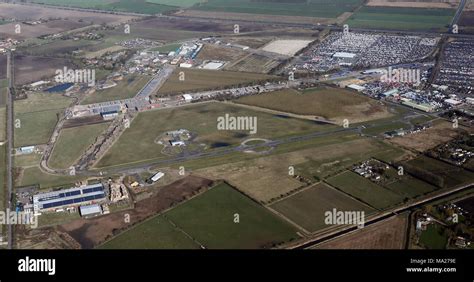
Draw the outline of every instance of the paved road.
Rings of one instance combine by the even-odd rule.
[[[165,159],[161,159],[140,164],[125,164],[121,166],[105,168],[100,171],[85,171],[77,172],[78,175],[98,176],[102,173],[107,174],[128,173],[146,169],[160,165],[170,165],[184,162],[194,160],[211,157],[219,157],[238,152],[242,152],[246,150],[254,150],[263,147],[269,147],[267,146],[275,147],[286,144],[305,141],[332,135],[345,132],[350,132],[361,133],[363,127],[352,127],[346,128],[341,127],[325,131],[318,131],[298,136],[286,137],[268,142],[249,146],[242,146],[219,149],[212,151],[182,154],[178,155],[173,158]],[[372,125],[364,125],[368,128],[375,126],[383,126],[383,125],[395,122],[391,120],[383,123]],[[409,111],[407,115],[412,114]],[[402,116],[400,120],[405,119]]]
[[[6,155],[7,161],[7,191],[6,195],[8,198],[8,203],[7,208],[14,211],[14,207],[12,205],[13,177],[13,157],[12,153],[13,149],[13,125],[14,121],[13,110],[14,79],[13,64],[13,55],[10,51],[7,55],[7,76],[8,82],[7,105],[6,103],[7,111],[7,151]],[[13,227],[10,225],[8,225],[8,248],[11,249],[13,248]]]
[[[138,98],[147,98],[162,86],[173,72],[176,68],[170,65],[166,65],[163,69],[160,69],[158,73],[141,89],[135,97]]]
[[[458,24],[460,18],[462,14],[462,12],[465,6],[467,1],[465,0],[461,0],[460,4],[459,5],[455,15],[452,20],[451,25],[451,27],[456,24]]]

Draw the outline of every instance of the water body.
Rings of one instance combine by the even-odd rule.
[[[47,92],[51,93],[62,92],[66,90],[75,84],[71,83],[65,83],[63,84],[57,85],[48,89],[44,90]]]
[[[211,148],[216,148],[227,147],[231,145],[230,143],[222,142],[216,142],[212,144],[211,143]]]
[[[292,118],[286,115],[281,114],[277,114],[275,115],[274,116],[274,117],[286,119],[290,119]]]

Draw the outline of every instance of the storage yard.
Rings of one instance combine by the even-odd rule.
[[[436,78],[435,83],[439,85],[445,85],[465,93],[473,90],[474,80],[474,58],[472,58],[471,53],[474,46],[474,40],[470,39],[457,39],[447,43],[442,58],[439,73]]]
[[[356,68],[367,68],[400,64],[422,60],[431,54],[434,50],[439,39],[435,37],[405,36],[401,36],[378,33],[362,33],[350,32],[346,34],[342,32],[333,32],[322,43],[311,48],[303,54],[306,60],[295,65],[297,70],[303,70],[321,72],[332,70],[344,66]]]

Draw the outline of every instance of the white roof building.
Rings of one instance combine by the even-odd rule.
[[[189,102],[193,100],[193,97],[189,94],[186,94],[182,95],[182,96],[186,102]]]
[[[454,106],[459,105],[463,102],[453,99],[447,99],[443,101],[449,104]]]
[[[361,91],[365,90],[366,88],[363,86],[362,86],[355,84],[351,84],[346,87],[352,89],[353,89],[360,92]]]
[[[81,216],[85,217],[86,216],[93,216],[102,214],[102,210],[99,204],[95,204],[91,205],[81,206],[79,208]]]
[[[150,179],[154,182],[155,182],[162,178],[164,175],[164,173],[162,172],[158,172]]]
[[[340,58],[346,58],[351,59],[355,57],[357,55],[353,53],[341,52],[337,52],[333,54],[333,57]]]
[[[30,84],[31,87],[37,87],[48,83],[48,81],[46,81],[40,80],[42,81],[38,81]]]
[[[181,63],[179,66],[179,67],[184,68],[191,68],[193,65],[189,63]]]

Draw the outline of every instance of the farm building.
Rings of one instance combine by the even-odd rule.
[[[81,187],[76,187],[68,189],[49,192],[40,193],[33,196],[33,209],[35,214],[39,216],[42,212],[49,211],[54,211],[66,207],[76,206],[99,203],[105,200],[106,196],[103,185],[99,183],[100,184],[89,185]]]
[[[30,154],[34,152],[35,146],[26,146],[24,147],[20,147],[18,151],[22,154]]]

